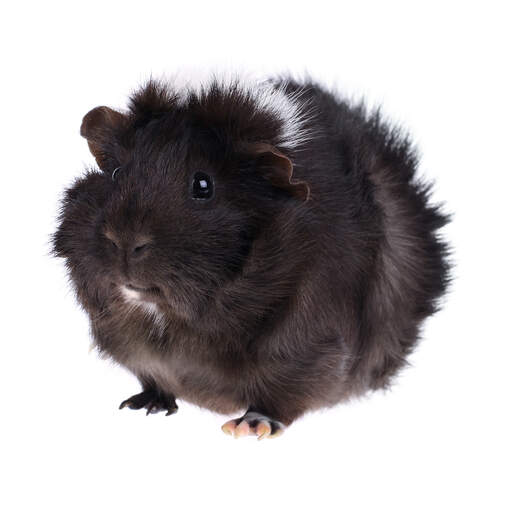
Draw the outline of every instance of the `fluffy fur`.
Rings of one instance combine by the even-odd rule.
[[[308,410],[330,405],[370,389],[385,388],[415,345],[422,320],[434,313],[448,282],[447,248],[437,234],[448,218],[429,199],[429,186],[415,178],[418,159],[407,138],[381,120],[380,115],[344,102],[315,84],[281,80],[247,87],[235,79],[227,82],[214,81],[196,91],[151,81],[132,96],[126,114],[102,106],[86,114],[81,129],[100,167],[89,171],[66,191],[54,244],[55,254],[64,257],[79,300],[90,316],[93,338],[101,351],[129,369],[140,379],[145,394],[131,399],[131,407],[175,410],[175,396],[223,413],[246,409],[287,425]],[[191,183],[197,170],[208,174],[214,182],[214,196],[206,201],[191,198]]]

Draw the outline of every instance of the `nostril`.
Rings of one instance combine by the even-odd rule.
[[[147,250],[149,243],[143,243],[145,244],[140,244],[133,248],[133,254],[138,255],[139,255]]]

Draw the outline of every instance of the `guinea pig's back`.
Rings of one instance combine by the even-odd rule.
[[[343,293],[344,298],[352,298],[353,313],[359,319],[357,335],[347,337],[354,357],[352,371],[355,389],[386,387],[392,376],[403,364],[419,338],[419,326],[422,320],[435,312],[448,284],[449,272],[446,243],[439,237],[438,230],[450,220],[438,206],[431,203],[431,186],[417,177],[418,157],[407,136],[399,128],[394,128],[384,121],[378,111],[369,113],[362,103],[353,105],[312,84],[306,84],[302,90],[302,97],[311,109],[310,140],[297,154],[297,177],[309,181],[312,189],[313,208],[317,208],[319,221],[325,225],[323,247],[327,264],[339,266],[340,276],[333,275],[333,283],[342,279],[352,286],[354,294]],[[290,83],[289,92],[299,93],[299,85]],[[354,273],[349,283],[347,272]]]

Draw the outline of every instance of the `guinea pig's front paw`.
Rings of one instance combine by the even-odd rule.
[[[146,415],[153,413],[157,413],[161,411],[167,411],[166,416],[173,414],[178,410],[178,407],[173,396],[163,394],[151,389],[150,390],[146,390],[125,400],[120,404],[119,409],[123,409],[125,407],[138,410],[139,409],[146,408]]]
[[[249,411],[240,418],[231,420],[222,425],[222,429],[227,435],[231,435],[237,438],[242,436],[255,435],[257,436],[259,440],[266,438],[272,438],[281,435],[284,431],[285,426],[280,422],[272,419],[260,413],[253,411]]]

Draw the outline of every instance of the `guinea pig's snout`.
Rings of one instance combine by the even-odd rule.
[[[135,261],[144,258],[147,254],[150,248],[151,240],[148,236],[137,235],[122,238],[110,232],[105,234],[107,238],[111,243],[118,255],[122,256],[127,261]]]

